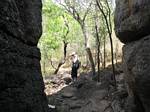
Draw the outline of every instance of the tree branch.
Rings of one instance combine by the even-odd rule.
[[[90,6],[91,8],[92,2],[93,1],[91,1],[83,17],[82,21],[85,21],[87,15],[89,11]]]

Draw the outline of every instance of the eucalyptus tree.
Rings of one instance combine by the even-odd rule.
[[[65,9],[79,24],[81,28],[83,34],[84,40],[84,46],[88,56],[91,66],[93,74],[94,76],[95,74],[95,66],[93,58],[90,47],[89,42],[89,38],[88,33],[86,27],[86,18],[90,10],[92,2],[92,0],[57,0]]]

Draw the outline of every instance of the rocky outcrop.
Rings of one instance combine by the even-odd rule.
[[[146,36],[149,35],[150,29],[150,1],[148,0],[116,0],[116,4],[115,19],[115,29],[117,37],[124,43],[126,43],[134,41]]]
[[[148,36],[138,41],[134,42],[132,42],[124,46],[123,50],[124,58],[123,56],[123,61],[125,69],[124,69],[126,74],[125,76],[127,84],[128,84],[128,90],[129,96],[133,98],[137,110],[134,112],[149,112],[150,110],[150,96],[149,98],[150,90],[149,92],[150,86],[149,82],[150,80],[150,48],[150,36]]]
[[[129,97],[127,104],[126,112],[150,112],[150,91],[149,93],[150,86],[149,82],[150,82],[150,43],[150,14],[150,10],[149,12],[150,6],[150,1],[148,0],[116,0],[116,4],[115,27],[116,33],[119,39],[125,44],[123,48],[123,60],[125,76],[125,80],[126,80]]]
[[[37,46],[38,41],[41,35],[42,30],[41,25],[41,9],[42,5],[40,0],[1,0],[0,3],[0,112],[47,112],[47,107],[48,109],[47,103],[46,96],[44,92],[44,85],[43,80],[41,75],[40,64],[40,52]]]

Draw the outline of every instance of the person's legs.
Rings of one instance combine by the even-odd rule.
[[[76,69],[74,76],[74,81],[77,81],[77,71]]]
[[[77,80],[77,70],[73,69],[75,70],[72,70],[71,75],[73,82]]]

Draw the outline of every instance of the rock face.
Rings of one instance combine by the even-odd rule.
[[[115,19],[115,29],[117,37],[124,43],[126,43],[137,40],[148,35],[149,35],[150,29],[150,0],[116,0],[116,4]]]
[[[123,48],[123,62],[124,66],[125,78],[127,83],[127,87],[129,96],[128,106],[126,112],[150,112],[150,84],[149,85],[150,79],[150,30],[150,9],[150,1],[148,0],[116,0],[116,4],[115,27],[116,33],[119,39],[125,44]]]
[[[42,5],[40,0],[1,0],[0,3],[0,112],[47,112],[47,107],[48,109],[46,96],[44,92],[44,85],[43,80],[41,75],[40,64],[40,52],[37,46],[38,41],[41,35],[42,30],[41,25],[41,9]]]
[[[150,43],[150,36],[148,36],[138,41],[134,42],[132,42],[124,46],[123,50],[124,58],[123,56],[124,62],[125,72],[126,74],[125,79],[126,77],[126,81],[128,84],[128,92],[131,98],[132,97],[133,97],[136,105],[137,110],[134,112],[150,112],[150,90],[150,83],[149,85],[150,79]]]

